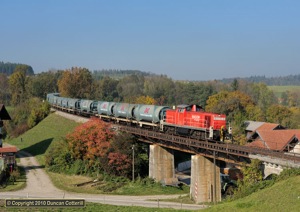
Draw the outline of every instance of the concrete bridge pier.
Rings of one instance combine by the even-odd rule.
[[[153,144],[155,145],[150,145],[149,164],[149,177],[154,179],[157,181],[161,181],[166,179],[170,179],[175,177],[175,170],[174,157],[173,150],[170,150],[160,146]]]
[[[196,203],[209,202],[216,202],[221,201],[221,190],[220,173],[220,169],[217,162],[214,166],[214,160],[200,155],[192,155],[191,160],[191,177],[190,192],[190,196]]]

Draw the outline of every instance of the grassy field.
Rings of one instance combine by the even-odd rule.
[[[86,203],[86,206],[83,208],[56,208],[58,209],[51,208],[47,208],[43,209],[35,208],[23,209],[21,210],[17,208],[12,209],[14,208],[9,209],[4,207],[4,200],[0,201],[0,211],[6,212],[11,211],[23,211],[28,212],[37,211],[46,212],[50,211],[59,212],[61,211],[76,212],[86,211],[95,212],[103,211],[108,212],[116,212],[120,211],[125,212],[155,212],[153,211],[162,212],[169,212],[174,211],[174,209],[154,208],[149,208],[133,206],[117,206],[101,204],[91,203]],[[177,210],[175,211],[182,212],[186,212],[191,210]]]
[[[51,114],[35,127],[31,129],[22,135],[17,138],[8,141],[8,143],[17,146],[21,150],[27,151],[36,157],[40,165],[44,165],[44,153],[46,152],[50,145],[61,139],[68,133],[72,131],[79,124],[75,122],[64,118],[58,115]]]
[[[280,98],[283,92],[289,91],[292,92],[296,92],[300,93],[300,86],[268,86],[269,89],[273,91],[276,97]]]
[[[221,203],[218,205],[205,210],[206,211],[220,211],[224,212],[228,211],[232,212],[237,211],[293,211],[299,211],[300,205],[300,176],[295,176],[297,177],[292,177],[286,180],[278,182],[271,187],[265,189],[252,194],[244,198],[234,201]]]

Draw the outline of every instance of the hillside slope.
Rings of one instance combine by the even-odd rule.
[[[206,210],[207,211],[266,211],[299,211],[300,205],[300,176],[295,176],[297,177],[292,177],[283,181],[278,182],[271,187],[257,192],[252,194],[247,197],[231,202],[222,203],[216,206],[214,206]]]
[[[17,138],[11,140],[9,143],[16,146],[21,150],[28,152],[37,158],[40,165],[44,165],[44,154],[52,143],[64,138],[66,134],[72,131],[78,124],[76,122],[55,114],[51,114],[36,126],[23,134]]]

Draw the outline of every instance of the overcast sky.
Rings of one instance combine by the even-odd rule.
[[[84,67],[90,70],[113,69],[131,69],[167,75],[173,79],[180,80],[207,80],[258,75],[273,76],[283,76],[300,73],[300,1],[295,0],[180,0],[45,0],[0,0],[0,61],[30,64],[36,73],[47,71],[51,69],[67,69],[73,66]]]

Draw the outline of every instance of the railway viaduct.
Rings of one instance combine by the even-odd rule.
[[[203,141],[151,131],[144,129],[137,128],[126,126],[118,126],[119,130],[130,133],[137,137],[140,141],[150,143],[149,166],[149,177],[153,178],[157,181],[161,181],[167,179],[171,179],[175,177],[174,156],[173,150],[191,153],[191,173],[190,196],[196,203],[207,202],[214,202],[221,201],[220,163],[222,161],[238,164],[245,162],[246,163],[250,163],[252,159],[258,159],[263,161],[263,173],[265,178],[271,174],[278,174],[286,167],[300,167],[300,158],[295,155],[263,149],[236,145],[232,144],[217,143],[209,140]]]
[[[175,178],[174,151],[176,150],[192,154],[191,159],[191,173],[190,196],[196,203],[207,202],[214,202],[221,201],[220,161],[238,164],[243,163],[250,163],[252,159],[258,159],[263,161],[263,170],[264,177],[274,174],[278,174],[286,167],[293,167],[300,168],[300,157],[292,154],[288,154],[281,152],[276,152],[269,150],[257,148],[242,146],[231,144],[217,143],[214,141],[201,141],[184,137],[176,136],[134,127],[119,125],[114,125],[114,128],[131,134],[137,137],[140,141],[149,143],[150,147],[149,162],[149,177],[153,178],[158,181]],[[60,115],[73,120],[74,115],[67,113],[57,111],[59,116]],[[85,122],[89,119],[76,116],[76,121],[81,122]]]

